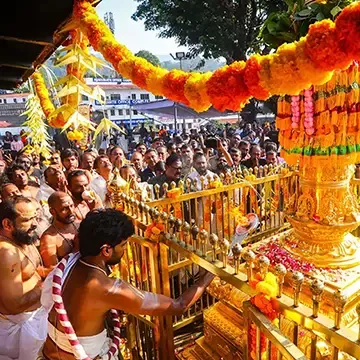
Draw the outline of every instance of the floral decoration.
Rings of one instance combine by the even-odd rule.
[[[335,21],[324,20],[311,25],[308,35],[296,42],[280,46],[276,53],[264,56],[254,55],[245,62],[239,61],[219,69],[212,73],[188,73],[178,70],[169,71],[155,66],[143,59],[134,56],[125,46],[118,43],[109,29],[99,17],[90,2],[83,0],[79,0],[75,2],[74,13],[74,18],[82,30],[87,36],[94,49],[101,52],[107,61],[112,63],[116,70],[124,76],[130,79],[137,85],[157,95],[163,95],[174,101],[183,102],[199,112],[207,109],[212,105],[220,111],[228,110],[239,111],[253,96],[263,100],[272,95],[297,95],[304,89],[308,88],[312,85],[322,85],[330,79],[334,71],[347,68],[352,61],[360,58],[360,46],[357,40],[360,34],[360,29],[357,25],[360,12],[360,3],[356,2],[345,8]]]

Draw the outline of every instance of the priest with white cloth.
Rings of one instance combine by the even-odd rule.
[[[40,349],[46,339],[48,310],[41,306],[40,299],[42,288],[42,279],[45,275],[44,269],[41,264],[41,258],[35,244],[38,238],[36,233],[38,216],[35,202],[29,198],[20,196],[0,203],[0,337],[0,360],[35,360]]]

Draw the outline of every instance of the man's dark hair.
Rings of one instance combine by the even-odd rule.
[[[185,150],[188,149],[192,150],[192,148],[190,144],[184,144],[181,146],[181,150]]]
[[[121,146],[115,146],[110,150],[109,155],[111,156],[114,151],[114,150],[119,149],[121,149],[124,155],[125,153],[125,152]]]
[[[85,171],[78,169],[73,171],[68,174],[67,181],[70,186],[71,183],[73,178],[81,176],[86,176],[86,175]]]
[[[151,148],[147,150],[146,149],[145,155],[150,153],[153,152],[157,154],[158,154],[157,150],[152,148]]]
[[[175,144],[172,142],[168,142],[170,143],[167,143],[166,147],[168,152],[170,151],[168,150],[172,150],[172,148]]]
[[[134,234],[134,225],[128,216],[121,212],[113,209],[102,209],[93,211],[87,214],[86,218],[81,222],[78,235],[80,252],[82,256],[94,256],[99,255],[102,246],[106,244],[115,247],[127,239]]]
[[[165,164],[167,165],[165,166],[171,166],[176,162],[180,161],[181,163],[181,159],[176,153],[172,153],[166,160]]]
[[[144,142],[140,142],[136,144],[135,149],[136,149],[140,146],[144,145],[146,148],[146,144]]]
[[[100,155],[96,157],[94,161],[94,169],[98,169],[99,167],[100,161],[104,159],[108,159],[109,161],[109,157],[106,155]]]
[[[23,170],[26,174],[27,173],[26,168],[21,164],[14,163],[6,169],[6,174],[7,178],[11,181],[13,181],[13,178],[15,171]]]
[[[245,140],[241,140],[239,144],[239,146],[246,145],[246,146],[251,144],[249,142]]]
[[[159,137],[155,137],[152,141],[152,145],[153,144],[158,141],[162,141],[163,140]]]
[[[165,171],[165,163],[162,161],[158,161],[155,166],[154,169],[155,173],[157,171]]]
[[[271,151],[276,152],[277,152],[277,145],[273,142],[267,142],[264,146],[265,151],[266,153]]]
[[[2,222],[4,219],[8,219],[14,222],[17,216],[16,205],[20,203],[32,203],[32,199],[25,197],[21,195],[18,195],[11,199],[6,200],[0,203],[0,228],[3,228]]]
[[[197,152],[197,153],[194,154],[193,159],[194,164],[195,162],[196,161],[201,157],[205,157],[206,158],[204,154],[202,153]]]
[[[77,158],[77,159],[79,158],[79,154],[76,151],[72,149],[66,149],[61,152],[61,160],[63,161],[65,159],[73,156]]]

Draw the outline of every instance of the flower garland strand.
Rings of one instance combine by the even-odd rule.
[[[145,60],[134,56],[125,46],[118,43],[112,33],[96,13],[90,2],[83,0],[76,0],[74,8],[74,17],[96,51],[101,52],[106,60],[112,63],[115,69],[138,86],[158,95],[162,95],[172,100],[184,103],[199,112],[207,110],[211,105],[221,111],[227,110],[238,111],[253,97],[260,99],[265,99],[272,95],[281,95],[285,94],[298,95],[303,89],[307,89],[312,85],[321,85],[331,79],[334,70],[340,70],[348,68],[352,61],[360,58],[360,45],[357,40],[360,34],[357,24],[360,17],[360,3],[356,2],[345,8],[335,21],[324,20],[311,25],[307,36],[296,42],[280,46],[275,54],[262,56],[255,55],[245,62],[239,61],[227,66],[220,68],[213,73],[188,73],[177,70],[168,71],[162,68],[154,66]]]

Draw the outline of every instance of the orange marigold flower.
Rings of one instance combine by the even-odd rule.
[[[209,96],[213,105],[217,110],[222,111],[229,110],[238,111],[242,109],[244,105],[248,102],[251,96],[249,90],[246,85],[244,79],[244,71],[246,62],[238,61],[229,66],[225,66],[215,71],[214,73],[207,83],[207,93]]]
[[[207,93],[207,83],[212,75],[211,71],[203,74],[195,73],[191,73],[185,84],[184,93],[191,107],[198,112],[203,112],[209,109],[211,105],[210,99]]]
[[[336,28],[337,38],[340,43],[340,46],[347,56],[355,60],[360,60],[360,45],[358,40],[360,37],[360,24],[359,20],[360,16],[360,2],[355,2],[345,8],[337,18],[335,22]],[[334,56],[334,50],[330,53]]]
[[[268,90],[261,86],[260,82],[260,78],[261,62],[263,57],[257,54],[250,57],[246,63],[244,74],[244,79],[247,86],[252,96],[260,100],[265,100],[271,95]]]
[[[164,76],[163,83],[163,93],[166,97],[170,98],[175,101],[180,102],[186,105],[189,105],[189,102],[185,96],[184,92],[185,86],[187,80],[190,76],[190,74],[176,69],[171,71]]]
[[[351,59],[341,50],[337,36],[338,29],[336,28],[334,23],[330,20],[324,20],[314,24],[309,27],[309,31],[306,37],[304,52],[315,65],[319,69],[327,71],[331,71],[335,69],[345,69],[350,65]]]

